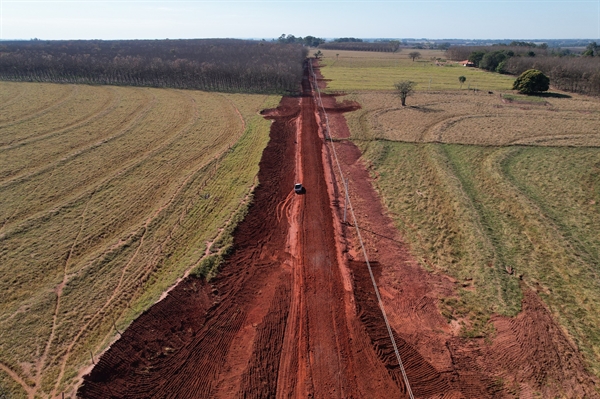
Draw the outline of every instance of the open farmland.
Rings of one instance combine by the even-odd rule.
[[[460,282],[459,298],[449,297],[444,299],[443,311],[449,320],[459,320],[463,336],[493,336],[493,325],[487,322],[492,314],[516,316],[521,309],[522,291],[528,288],[538,293],[583,352],[596,374],[600,374],[600,328],[598,250],[600,243],[599,178],[600,148],[490,147],[455,145],[412,144],[378,141],[368,144],[365,156],[372,163],[378,189],[401,231],[423,266],[431,270],[450,274]]]
[[[407,55],[414,50],[405,49],[400,52],[392,53],[382,53],[336,50],[322,50],[324,56],[322,60],[324,78],[328,79],[327,91],[331,92],[378,91],[393,91],[395,81],[410,80],[417,82],[416,90],[420,91],[455,90],[460,87],[459,76],[466,76],[466,81],[462,89],[472,88],[484,91],[495,90],[509,90],[512,86],[513,78],[509,76],[486,72],[475,68],[466,68],[457,63],[450,61],[446,62],[443,50],[415,50],[421,53],[421,58],[414,61]],[[437,64],[435,59],[442,59]]]
[[[466,90],[419,92],[407,99],[407,107],[391,92],[393,80],[387,83],[387,93],[376,85],[362,84],[357,77],[378,74],[383,54],[366,54],[357,61],[353,77],[337,88],[349,88],[350,94],[338,98],[338,104],[358,102],[363,108],[345,115],[350,129],[349,137],[362,151],[363,160],[369,168],[376,187],[397,227],[422,266],[431,272],[450,275],[457,283],[457,293],[440,298],[440,309],[451,325],[458,325],[459,336],[495,338],[504,327],[496,322],[498,315],[513,317],[513,328],[526,303],[525,297],[533,292],[541,298],[570,341],[581,351],[588,367],[596,376],[600,376],[600,324],[598,304],[600,300],[600,238],[600,104],[597,98],[557,93],[542,97],[524,97],[505,90],[491,94]],[[335,87],[336,71],[327,61],[322,73],[330,88]],[[410,68],[403,71],[402,79],[419,80]],[[431,80],[444,78],[442,71]]]
[[[232,222],[239,220],[251,198],[262,151],[268,141],[269,123],[256,112],[276,105],[278,96],[225,94],[160,89],[2,82],[0,86],[0,269],[0,386],[16,397],[52,397],[72,391],[83,367],[89,366],[118,334],[182,275],[195,269],[201,274],[212,275],[214,262],[202,262],[209,256],[228,252]]]
[[[348,115],[348,121],[353,130],[353,139],[378,139],[418,143],[428,142],[441,143],[488,145],[513,145],[578,146],[600,146],[600,103],[597,99],[575,94],[563,97],[529,97],[515,94],[497,93],[492,94],[464,90],[426,93],[418,92],[407,99],[407,106],[403,108],[394,92],[359,92],[341,98],[361,103],[362,109]]]

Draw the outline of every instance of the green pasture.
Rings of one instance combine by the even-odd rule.
[[[511,90],[514,79],[512,76],[488,72],[474,68],[468,68],[456,63],[444,60],[443,52],[432,50],[417,50],[422,54],[421,58],[413,61],[408,57],[409,49],[398,53],[383,53],[325,50],[321,63],[321,72],[324,78],[328,79],[327,90],[333,92],[340,91],[344,92],[394,90],[394,83],[403,80],[409,80],[417,82],[416,90],[421,91],[456,90],[462,88],[458,78],[463,75],[467,79],[462,86],[463,90],[472,89],[487,91]],[[437,66],[436,58],[442,58]]]

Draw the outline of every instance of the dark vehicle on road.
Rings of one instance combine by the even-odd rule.
[[[304,193],[304,188],[301,183],[296,183],[294,186],[294,190],[296,194],[300,194]]]

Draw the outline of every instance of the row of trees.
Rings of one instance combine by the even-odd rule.
[[[495,45],[493,46],[454,46],[445,51],[447,58],[456,61],[471,60],[475,54],[479,55],[479,60],[481,60],[486,53],[503,53],[509,56],[526,57],[545,56],[549,55],[547,48],[541,48],[538,46],[537,48],[522,46]]]
[[[556,57],[522,58],[513,57],[507,61],[503,67],[505,72],[511,74],[518,75],[530,69],[536,69],[541,71],[550,78],[553,86],[558,89],[571,92],[589,95],[600,96],[600,57],[579,57],[575,58],[565,57],[560,58]]]
[[[315,36],[296,37],[291,34],[282,34],[277,40],[278,43],[287,44],[291,44],[295,43],[300,44],[311,47],[318,47],[320,44],[325,43],[325,39],[314,37]]]
[[[338,42],[334,41],[321,44],[319,46],[320,49],[337,50],[365,51],[380,52],[395,52],[400,51],[400,41],[376,42],[348,41],[342,42]]]
[[[474,47],[469,46],[453,47],[446,51],[448,58],[455,60],[462,60],[469,59],[475,66],[486,70],[515,75],[519,75],[528,70],[534,69],[539,70],[549,77],[554,87],[561,90],[590,95],[600,95],[600,57],[596,56],[600,50],[600,46],[595,43],[590,43],[582,55],[565,57],[560,53],[549,51],[545,48],[538,46],[534,48],[524,42],[520,44],[517,42],[510,46]]]
[[[227,39],[189,40],[82,41],[58,41],[0,42],[0,80],[95,84],[127,85],[195,89],[211,91],[265,93],[286,93],[298,91],[302,77],[304,60],[308,52],[304,46],[297,44],[285,44]]]

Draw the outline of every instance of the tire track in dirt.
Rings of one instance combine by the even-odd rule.
[[[9,150],[21,146],[57,136],[61,134],[67,133],[90,122],[105,116],[116,108],[122,100],[122,93],[116,93],[115,88],[110,88],[112,92],[111,97],[97,110],[78,120],[73,121],[62,127],[45,133],[27,136],[16,141],[5,144],[0,146],[0,152]]]
[[[72,89],[70,92],[53,104],[34,113],[28,114],[25,117],[0,124],[0,128],[11,126],[26,121],[34,119],[40,116],[52,111],[61,106],[68,101],[73,97],[77,95],[79,91],[79,87],[76,85],[70,85]]]
[[[27,393],[28,397],[33,397],[33,389],[26,381],[22,379],[20,375],[13,370],[8,366],[0,362],[0,370],[4,371],[11,379],[21,386],[26,393]]]
[[[69,280],[69,264],[73,255],[76,245],[80,238],[84,227],[86,214],[90,203],[94,194],[93,191],[88,199],[80,217],[81,221],[79,230],[72,244],[64,264],[62,281],[59,284],[55,289],[56,295],[56,301],[52,319],[52,325],[49,337],[44,347],[44,351],[41,357],[37,360],[34,388],[30,394],[30,397],[33,398],[41,387],[44,375],[43,371],[44,371],[48,356],[55,338],[59,315],[61,308],[61,302],[63,291]]]
[[[149,113],[156,102],[156,97],[152,95],[152,99],[136,108],[130,120],[124,122],[124,126],[114,134],[86,147],[78,149],[78,150],[66,155],[58,160],[43,167],[37,170],[15,176],[11,176],[7,179],[0,181],[0,188],[2,188],[39,175],[57,167],[77,157],[93,150],[100,146],[110,142],[123,136],[128,133],[135,127],[137,123]]]

